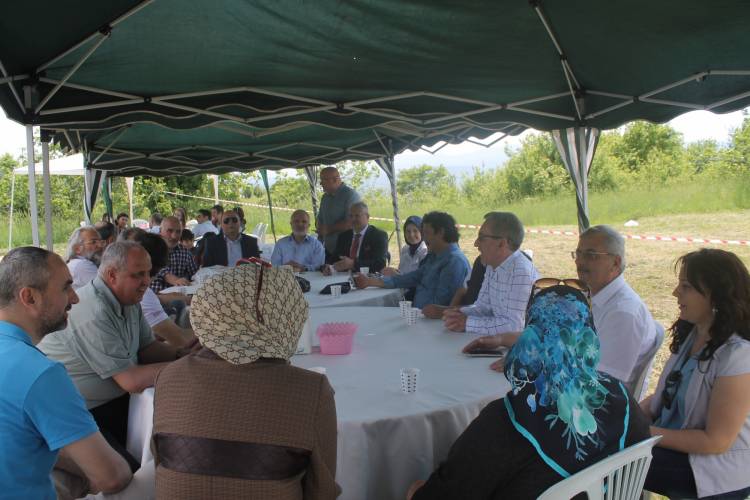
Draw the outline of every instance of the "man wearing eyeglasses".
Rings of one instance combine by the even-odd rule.
[[[72,233],[69,239],[66,252],[65,261],[73,279],[73,290],[77,289],[89,283],[96,277],[98,268],[104,248],[104,241],[94,227],[90,226],[78,228]]]
[[[538,273],[528,256],[520,250],[524,235],[524,228],[517,216],[508,212],[491,212],[485,215],[485,220],[480,229],[474,246],[479,249],[481,261],[486,267],[484,280],[476,301],[473,305],[460,308],[448,308],[443,313],[444,325],[451,331],[488,335],[522,330],[524,325],[525,311],[532,285],[538,277]]]
[[[577,273],[580,279],[587,284],[592,295],[592,312],[601,347],[599,369],[621,380],[638,397],[642,388],[634,386],[642,370],[646,369],[662,340],[663,330],[654,320],[646,305],[625,281],[623,274],[626,265],[624,239],[614,228],[605,225],[591,226],[580,235],[577,249],[571,255],[575,261]]]
[[[337,242],[340,234],[352,228],[352,222],[349,216],[350,207],[361,200],[360,195],[353,189],[345,184],[341,179],[339,171],[334,167],[326,167],[320,171],[320,184],[324,191],[321,201],[316,224],[318,236],[325,248],[327,259],[331,260],[336,251]]]
[[[240,229],[241,222],[239,214],[232,210],[228,210],[223,213],[221,221],[221,232],[217,235],[205,234],[201,258],[201,267],[206,267],[218,265],[234,267],[239,259],[254,257],[260,257],[260,253],[256,238],[242,233]]]

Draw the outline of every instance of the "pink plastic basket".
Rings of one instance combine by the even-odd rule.
[[[320,353],[326,355],[342,355],[351,353],[352,349],[354,335],[358,328],[357,323],[325,323],[318,326],[316,333],[320,341]]]

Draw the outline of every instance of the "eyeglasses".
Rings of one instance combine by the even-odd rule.
[[[608,252],[600,252],[588,250],[584,251],[579,250],[575,250],[570,253],[573,260],[580,258],[586,261],[593,261],[597,260],[600,256],[609,255],[615,255]]]
[[[682,381],[682,370],[675,370],[669,374],[665,382],[665,386],[662,395],[662,403],[665,408],[669,410],[671,408]]]
[[[526,323],[528,323],[529,314],[532,302],[535,296],[541,292],[542,290],[556,286],[567,286],[580,291],[586,298],[589,308],[591,307],[591,296],[589,287],[586,283],[578,279],[571,278],[567,279],[553,278],[540,278],[533,283],[531,293],[527,303],[526,314]]]
[[[236,223],[240,220],[236,217],[227,217],[223,219],[223,223],[225,224]]]
[[[488,239],[500,240],[501,239],[505,239],[507,238],[503,236],[493,235],[484,234],[480,232],[479,231],[477,238],[475,238],[479,241],[482,241]]]

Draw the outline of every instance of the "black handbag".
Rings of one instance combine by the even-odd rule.
[[[326,285],[322,290],[321,288],[320,294],[329,295],[331,294],[331,286],[337,285],[341,286],[341,293],[344,294],[348,293],[351,289],[351,284],[347,281],[348,282],[333,283]]]
[[[302,277],[298,276],[294,276],[301,289],[303,293],[307,293],[311,290],[311,286],[310,282],[306,279]]]

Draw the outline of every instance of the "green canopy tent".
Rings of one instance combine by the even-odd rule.
[[[396,152],[446,140],[453,142],[498,131],[515,134],[527,127],[555,132],[556,143],[576,185],[580,226],[587,226],[586,177],[600,132],[638,118],[662,123],[688,110],[734,111],[750,105],[750,38],[746,36],[750,7],[744,0],[681,0],[551,1],[487,0],[471,3],[442,0],[412,3],[395,0],[242,2],[235,0],[203,2],[197,0],[119,1],[92,4],[91,0],[1,5],[0,9],[0,104],[10,118],[29,126],[37,125],[54,133],[56,140],[86,152],[89,166],[123,176],[148,162],[148,169],[172,173],[178,164],[202,172],[287,166],[304,167],[330,159],[361,158],[359,150],[379,154],[387,168]],[[175,158],[185,143],[175,131],[197,134],[189,142],[214,155],[193,165]],[[248,149],[224,148],[223,134],[241,136]],[[141,138],[128,149],[124,147],[128,135]],[[322,144],[339,152],[318,147],[317,159],[308,146]],[[222,159],[217,149],[229,150]]]

